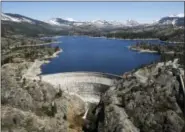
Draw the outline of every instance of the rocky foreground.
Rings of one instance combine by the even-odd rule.
[[[97,116],[99,116],[96,121],[96,126],[98,131],[103,132],[185,132],[185,117],[183,113],[184,107],[184,98],[183,91],[181,91],[182,84],[179,78],[180,73],[184,77],[184,72],[177,63],[177,59],[173,62],[161,63],[151,65],[138,70],[133,72],[126,75],[124,80],[120,80],[115,87],[111,87],[105,94],[103,94],[100,102],[96,109]]]
[[[89,104],[88,113],[86,103],[78,97],[70,95],[48,83],[38,80],[31,80],[22,77],[27,71],[32,62],[14,63],[8,63],[3,65],[1,71],[2,76],[1,79],[2,84],[1,91],[1,128],[2,132],[80,132],[84,131],[85,132],[185,132],[185,122],[183,110],[184,110],[184,95],[182,90],[183,84],[179,76],[181,76],[184,80],[184,69],[179,65],[177,60],[164,63],[153,64],[149,66],[124,74],[124,79],[117,81],[116,85],[109,88],[106,92],[102,94],[99,104]]]
[[[2,66],[1,73],[2,77],[1,78],[1,129],[2,132],[64,132],[78,132],[82,131],[82,126],[81,128],[83,122],[82,117],[85,112],[85,105],[83,101],[77,97],[68,95],[60,90],[55,88],[51,85],[47,83],[39,81],[26,79],[22,78],[22,76],[26,71],[30,64],[31,63],[25,62],[23,63],[9,63]]]

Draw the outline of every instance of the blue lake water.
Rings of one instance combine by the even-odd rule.
[[[109,73],[121,75],[125,72],[130,71],[141,66],[141,65],[148,64],[154,61],[160,60],[160,56],[158,54],[144,53],[140,53],[136,51],[128,50],[128,46],[135,44],[136,44],[137,40],[119,40],[115,39],[97,38],[93,38],[85,36],[64,36],[57,38],[57,40],[63,42],[59,44],[53,44],[53,46],[59,45],[63,50],[64,51],[60,53],[58,57],[52,59],[50,63],[42,65],[41,70],[42,68],[42,74],[47,74],[63,72],[83,71],[100,72]],[[151,40],[149,41],[155,44],[158,43],[161,43],[157,40]]]

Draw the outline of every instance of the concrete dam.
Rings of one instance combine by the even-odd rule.
[[[118,80],[122,79],[122,77],[120,76],[111,74],[94,72],[67,72],[63,73],[59,73],[53,74],[41,75],[41,77],[42,81],[47,82],[53,85],[57,88],[59,88],[63,91],[73,95],[76,95],[82,99],[86,102],[96,103],[99,102],[100,97],[101,93],[103,93],[112,86],[114,86]]]

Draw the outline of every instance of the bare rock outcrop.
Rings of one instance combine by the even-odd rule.
[[[3,65],[1,72],[1,83],[2,81],[1,88],[1,128],[2,132],[28,132],[32,131],[43,132],[82,132],[82,126],[83,122],[82,117],[85,112],[85,105],[84,101],[79,98],[75,96],[68,95],[61,90],[58,89],[47,83],[37,80],[31,80],[22,78],[22,76],[26,70],[25,70],[29,64],[28,62],[23,63],[11,63]]]
[[[101,110],[97,110],[103,114],[104,119],[98,123],[98,127],[99,131],[104,132],[150,132],[183,132],[183,128],[185,125],[185,120],[183,111],[184,105],[179,103],[179,97],[182,92],[179,92],[181,85],[179,81],[177,72],[178,70],[180,74],[179,66],[175,67],[172,65],[175,63],[169,63],[165,64],[154,64],[150,66],[144,68],[134,72],[127,78],[118,82],[117,86],[111,88],[102,96],[101,101],[102,102],[100,106]],[[185,101],[184,99],[180,101]]]

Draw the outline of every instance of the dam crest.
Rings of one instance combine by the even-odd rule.
[[[79,97],[86,102],[95,103],[99,102],[100,97],[101,93],[103,93],[109,89],[110,87],[115,85],[118,80],[122,79],[122,77],[117,75],[105,73],[95,72],[67,72],[63,73],[49,74],[40,75],[40,79],[43,81],[51,84],[57,88],[59,88],[63,91],[69,93],[67,94],[75,95]]]

